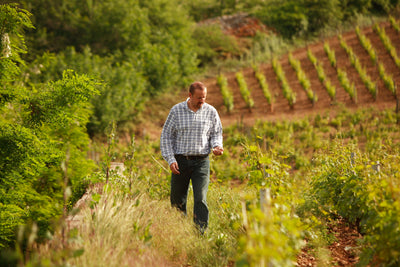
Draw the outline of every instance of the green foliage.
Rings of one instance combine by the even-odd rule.
[[[351,83],[347,75],[347,73],[346,71],[339,68],[337,70],[338,74],[338,78],[340,83],[343,88],[349,95],[354,102],[357,102],[357,92],[354,83]]]
[[[313,55],[310,49],[308,49],[307,54],[309,59],[312,63],[317,71],[318,77],[321,83],[324,84],[325,87],[330,97],[334,100],[336,96],[336,87],[332,85],[332,84],[329,78],[326,76],[322,63],[318,62],[317,58]]]
[[[299,60],[295,59],[291,53],[289,53],[288,59],[290,64],[295,71],[298,79],[301,85],[306,92],[308,99],[314,103],[319,99],[313,90],[311,90],[311,83],[306,74],[303,70],[301,66],[301,64]]]
[[[31,14],[25,10],[18,7],[17,4],[0,4],[0,80],[0,107],[12,99],[19,96],[17,88],[11,89],[12,82],[17,78],[20,73],[20,66],[24,64],[24,62],[19,55],[26,52],[25,40],[23,33],[23,28],[33,28],[30,18]]]
[[[327,29],[335,29],[339,25],[353,20],[356,15],[368,15],[372,13],[377,15],[390,14],[399,4],[399,0],[337,0],[333,1],[325,0],[305,0],[297,1],[295,0],[285,1],[269,0],[264,5],[254,6],[252,9],[254,14],[267,25],[273,28],[281,35],[285,38],[290,39],[300,37],[314,36]]]
[[[231,89],[229,89],[227,79],[223,74],[220,74],[217,78],[217,82],[220,88],[224,103],[225,107],[226,107],[228,112],[232,111],[234,107],[233,98],[233,94],[231,91]]]
[[[247,231],[239,240],[238,260],[237,266],[266,266],[270,264],[278,266],[292,266],[294,260],[297,254],[303,245],[303,231],[304,227],[298,217],[293,214],[291,203],[293,202],[288,172],[289,166],[279,162],[275,155],[269,156],[262,151],[259,147],[252,145],[245,147],[245,155],[244,160],[248,162],[249,168],[250,185],[260,188],[267,188],[265,199],[261,194],[260,190],[259,200],[253,196],[247,196],[247,203],[242,203],[244,227]]]
[[[361,32],[359,27],[356,27],[356,33],[358,37],[360,42],[363,47],[368,53],[370,57],[373,64],[376,64],[378,59],[377,60],[377,55],[369,39],[363,34]]]
[[[78,53],[71,47],[60,53],[56,56],[49,55],[45,55],[31,64],[31,68],[26,70],[29,75],[30,82],[45,82],[51,80],[55,77],[61,77],[63,70],[68,67],[73,69],[80,73],[90,73],[94,76],[104,81],[104,85],[98,87],[102,93],[91,100],[94,109],[94,113],[91,118],[89,123],[88,128],[90,134],[103,133],[108,125],[113,121],[118,121],[121,128],[129,121],[136,116],[136,113],[142,110],[144,102],[148,99],[149,95],[145,91],[147,83],[145,79],[136,66],[128,61],[121,63],[117,63],[119,57],[111,55],[107,57],[101,57],[92,53],[88,46],[82,53]]]
[[[224,59],[230,57],[235,57],[239,56],[242,52],[235,38],[229,35],[223,33],[220,26],[216,24],[198,24],[195,28],[193,36],[197,41],[197,51],[201,66],[206,65],[210,63],[214,63],[218,59]]]
[[[366,70],[361,64],[356,54],[355,54],[350,46],[348,46],[344,39],[340,36],[339,37],[340,43],[342,47],[346,52],[349,58],[352,65],[357,71],[361,79],[368,90],[372,95],[375,100],[377,96],[377,86],[376,84],[371,78],[368,74]]]
[[[291,88],[288,82],[287,81],[285,74],[283,70],[280,62],[275,58],[273,58],[272,63],[273,68],[275,73],[277,77],[278,82],[280,82],[283,92],[284,97],[288,100],[290,107],[291,105],[292,108],[296,101],[296,94]]]
[[[254,107],[254,101],[251,96],[251,94],[247,86],[247,84],[244,78],[243,73],[239,72],[237,72],[235,76],[236,76],[236,79],[239,85],[239,89],[242,96],[248,108],[250,109]]]
[[[2,193],[0,199],[2,207],[3,216],[11,209],[20,211],[17,216],[18,220],[5,221],[0,232],[5,233],[1,238],[1,247],[10,247],[15,239],[16,227],[29,221],[37,222],[39,229],[39,238],[43,239],[47,231],[52,229],[51,222],[61,214],[62,210],[64,187],[63,180],[66,171],[69,179],[67,186],[72,187],[72,191],[79,187],[82,179],[93,169],[92,163],[86,159],[86,149],[88,145],[88,139],[85,126],[89,119],[90,113],[89,99],[97,93],[96,84],[88,78],[67,71],[63,74],[63,79],[32,89],[29,96],[24,96],[22,101],[8,104],[22,111],[16,118],[20,123],[9,123],[3,120],[1,122],[0,139],[1,155],[0,164],[2,171],[0,177]],[[67,159],[68,169],[63,170],[62,165]],[[8,115],[14,116],[6,112],[1,119]]]
[[[388,90],[395,96],[397,95],[396,88],[392,75],[387,74],[387,73],[383,64],[384,63],[379,63],[378,67],[379,73],[379,74],[385,85]]]
[[[29,55],[29,59],[32,63],[27,71],[30,75],[27,82],[35,82],[38,78],[43,82],[60,78],[62,71],[67,68],[96,77],[106,82],[107,86],[103,87],[101,96],[94,99],[95,112],[89,124],[90,134],[102,134],[109,123],[116,121],[121,128],[141,111],[145,101],[176,86],[185,85],[188,77],[196,71],[198,63],[195,40],[192,36],[192,22],[178,1],[154,0],[150,1],[129,1],[125,0],[111,1],[71,1],[67,3],[62,1],[37,0],[28,2],[22,1],[34,15],[33,21],[39,30],[29,32],[27,38],[34,53]],[[46,51],[54,52],[51,58],[45,58],[41,55]]]
[[[312,182],[312,193],[325,211],[337,213],[352,222],[357,222],[364,237],[362,242],[365,247],[360,263],[363,267],[374,259],[384,266],[396,266],[400,260],[398,252],[400,245],[398,238],[399,233],[400,215],[398,193],[398,160],[397,152],[383,147],[375,151],[375,155],[369,155],[361,153],[351,146],[346,146],[344,150],[341,144],[340,149],[333,147],[326,156],[320,155],[317,160],[322,163]]]
[[[335,51],[331,49],[328,43],[326,41],[324,44],[324,50],[326,53],[328,57],[330,63],[332,67],[336,68],[336,60]]]
[[[378,34],[387,51],[390,55],[394,61],[397,67],[400,68],[400,59],[397,53],[396,47],[392,44],[392,42],[390,38],[386,33],[385,29],[381,27],[377,24],[375,24],[374,29]]]
[[[399,23],[394,17],[390,16],[389,19],[391,26],[397,31],[395,32],[400,32],[400,27]]]
[[[98,83],[84,75],[80,76],[71,71],[65,71],[60,79],[46,83],[17,83],[19,68],[25,64],[18,55],[25,51],[22,32],[23,27],[31,27],[27,11],[18,9],[16,5],[1,5],[1,19],[0,29],[6,30],[10,37],[5,44],[11,47],[11,56],[0,57],[0,66],[13,66],[2,70],[1,79],[7,78],[2,85],[2,100],[0,120],[0,192],[0,248],[12,247],[16,240],[16,232],[18,227],[26,225],[38,225],[37,236],[39,241],[44,239],[48,231],[53,230],[53,222],[61,215],[63,205],[67,205],[69,190],[75,192],[75,188],[81,185],[81,181],[94,167],[92,163],[86,159],[86,151],[89,139],[86,133],[86,125],[91,114],[91,107],[90,102],[93,96],[99,93]]]
[[[255,75],[259,83],[265,97],[268,103],[271,105],[273,104],[274,100],[271,93],[269,89],[269,87],[264,74],[257,68],[255,68]]]
[[[265,6],[260,7],[255,13],[256,16],[267,25],[274,28],[284,37],[290,39],[297,36],[302,36],[313,35],[317,33],[326,26],[335,26],[340,21],[342,14],[339,5],[339,1],[319,0],[321,1],[303,0],[301,1],[291,0],[289,1],[268,1]]]

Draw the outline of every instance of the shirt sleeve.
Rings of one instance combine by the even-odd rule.
[[[176,162],[173,149],[176,135],[175,128],[175,117],[176,117],[173,111],[171,110],[163,127],[160,140],[160,145],[161,153],[163,157],[168,163],[170,165],[174,162]]]
[[[222,133],[223,133],[221,121],[217,111],[215,111],[214,121],[210,137],[211,137],[210,140],[211,148],[213,148],[217,146],[223,147],[223,137]]]

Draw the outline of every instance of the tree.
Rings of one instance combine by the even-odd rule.
[[[69,71],[64,72],[61,79],[45,83],[24,84],[23,76],[19,76],[21,69],[25,62],[20,58],[20,53],[25,52],[24,39],[22,32],[24,27],[32,27],[29,17],[29,12],[19,8],[14,4],[0,5],[0,28],[2,34],[9,33],[7,40],[2,43],[2,51],[9,46],[11,51],[7,48],[0,58],[1,103],[0,108],[0,249],[12,247],[16,239],[17,227],[37,223],[39,240],[43,239],[48,231],[52,230],[54,220],[62,214],[64,202],[63,193],[71,187],[73,191],[93,169],[94,164],[85,158],[89,140],[86,130],[86,125],[92,111],[90,103],[93,96],[99,93],[98,84],[92,78]],[[68,169],[63,167],[68,165]]]

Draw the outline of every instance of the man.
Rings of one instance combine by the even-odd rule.
[[[215,108],[205,102],[207,94],[207,89],[203,83],[199,82],[193,82],[189,88],[189,97],[186,101],[179,103],[172,107],[163,128],[160,140],[160,144],[162,156],[168,163],[172,172],[171,179],[171,194],[170,198],[172,206],[177,208],[186,214],[186,208],[187,198],[190,180],[192,181],[192,185],[194,197],[194,222],[198,226],[201,233],[203,234],[208,225],[209,212],[206,199],[208,190],[210,171],[210,164],[208,156],[212,150],[214,155],[223,155],[222,132],[222,125],[218,114]]]

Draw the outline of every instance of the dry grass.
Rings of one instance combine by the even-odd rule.
[[[225,266],[235,255],[238,230],[230,227],[232,220],[240,220],[240,217],[232,218],[232,214],[238,214],[232,208],[233,203],[239,203],[237,196],[225,188],[213,187],[210,191],[209,197],[210,207],[212,211],[209,233],[204,236],[200,236],[192,221],[191,208],[188,209],[189,216],[185,217],[179,212],[171,207],[168,199],[160,200],[151,199],[146,193],[140,193],[136,195],[128,194],[107,185],[104,189],[98,200],[94,202],[95,197],[88,199],[79,212],[80,222],[66,234],[67,240],[63,242],[61,230],[53,236],[52,241],[38,248],[38,254],[41,262],[48,261],[56,265],[89,266],[202,266],[210,264],[214,266]],[[146,192],[144,184],[137,183],[138,192]],[[190,191],[188,207],[192,206],[192,195]]]

